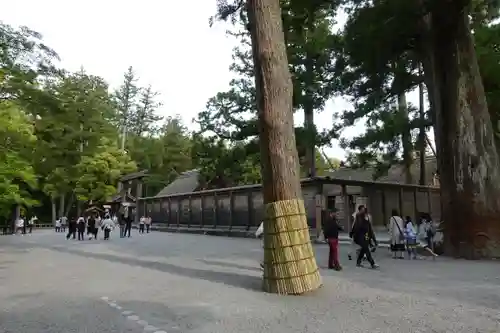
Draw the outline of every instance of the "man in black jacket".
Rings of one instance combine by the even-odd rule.
[[[357,257],[357,266],[362,268],[362,260],[366,255],[366,258],[371,265],[372,268],[378,268],[378,265],[376,265],[372,257],[370,249],[370,243],[373,241],[376,246],[377,243],[373,229],[365,210],[364,207],[358,213],[350,235],[354,242],[361,247]]]
[[[327,241],[329,245],[329,253],[328,268],[340,271],[342,268],[339,262],[338,255],[338,247],[339,243],[338,241],[339,231],[342,231],[342,227],[338,223],[336,216],[337,210],[334,208],[328,212],[328,214],[326,217],[323,230],[324,232],[324,236]]]

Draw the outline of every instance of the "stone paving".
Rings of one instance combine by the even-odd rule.
[[[346,258],[347,247],[341,249],[345,271],[335,272],[324,269],[327,253],[327,245],[315,245],[325,285],[318,291],[306,296],[278,296],[261,292],[261,271],[257,267],[263,251],[258,240],[182,234],[153,233],[145,235],[134,233],[131,239],[119,239],[114,232],[110,241],[67,241],[63,235],[47,231],[39,231],[30,236],[0,236],[0,332],[10,333],[129,332],[235,333],[260,332],[286,333],[417,332],[500,332],[500,262],[472,262],[448,259],[410,261],[390,259],[387,249],[378,249],[376,258],[381,267],[378,271],[354,267],[354,263]]]

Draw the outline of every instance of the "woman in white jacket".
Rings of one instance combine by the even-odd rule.
[[[114,229],[115,225],[113,221],[108,214],[107,214],[102,222],[101,228],[103,229],[104,233],[104,240],[109,240],[110,232]]]
[[[405,234],[404,236],[405,225],[404,221],[400,216],[397,210],[393,209],[392,211],[392,215],[389,222],[389,233],[391,244],[391,250],[393,254],[394,259],[398,258],[400,259],[404,259],[404,253],[406,249],[405,246]]]
[[[392,209],[392,215],[389,221],[389,235],[391,239],[391,246],[392,256],[395,260],[397,258],[401,259],[405,259],[404,254],[406,249],[405,244],[405,237],[404,232],[405,228],[405,224],[403,220],[396,209]]]

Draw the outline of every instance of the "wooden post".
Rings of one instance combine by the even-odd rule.
[[[383,208],[382,206],[383,223],[384,226],[388,227],[388,221],[386,204],[386,198],[385,189],[382,189],[381,199]]]
[[[351,228],[351,221],[350,217],[351,215],[349,202],[349,198],[346,185],[341,185],[341,195],[343,200],[344,210],[343,208],[344,216],[344,225],[347,226],[347,232],[350,232]]]
[[[431,217],[432,219],[432,193],[429,188],[427,191],[428,208],[428,213]]]
[[[188,226],[187,226],[189,229],[192,223],[192,198],[190,195],[188,198]]]
[[[316,240],[319,240],[320,236],[322,232],[322,195],[320,194],[316,194],[315,197],[315,232]]]
[[[214,194],[214,200],[213,213],[214,217],[213,228],[216,228],[217,224],[218,216],[219,207],[218,206],[218,197],[216,191]]]
[[[229,230],[231,230],[233,225],[234,209],[235,204],[234,201],[234,197],[233,192],[230,192],[229,195]]]
[[[418,206],[417,208],[418,202],[418,195],[417,190],[415,187],[413,195],[414,203],[414,218],[415,224],[418,218]]]
[[[248,221],[246,230],[248,231],[251,227],[253,224],[254,217],[255,215],[253,201],[253,192],[248,192],[247,197],[247,206],[248,212],[247,210],[248,217]]]
[[[172,219],[172,204],[171,199],[172,198],[168,197],[168,213],[167,226],[171,223]]]
[[[403,218],[404,221],[403,206],[403,198],[404,192],[403,188],[400,188],[398,195],[399,207],[399,212],[400,216]]]
[[[201,199],[201,212],[200,217],[201,219],[200,224],[200,228],[203,228],[204,224],[205,212],[205,196],[201,196],[200,201]]]
[[[139,216],[139,200],[142,195],[142,181],[139,179],[138,178],[136,185],[136,193],[135,208],[136,206],[134,220],[135,224],[138,224],[139,222],[140,217]]]
[[[180,225],[180,216],[182,212],[181,213],[182,204],[182,200],[178,198],[177,201],[176,221],[177,229],[179,229]]]

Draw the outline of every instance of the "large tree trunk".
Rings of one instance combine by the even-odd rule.
[[[53,197],[51,197],[51,209],[52,223],[55,227],[55,222],[57,219],[57,214],[56,199]]]
[[[304,85],[305,89],[304,94],[304,126],[307,134],[306,161],[306,165],[308,170],[307,177],[315,177],[317,173],[316,170],[316,128],[314,122],[314,94],[311,88],[314,84],[314,60],[309,48],[306,48],[305,71],[305,80]],[[310,42],[309,37],[313,35],[315,27],[314,24],[314,14],[311,10],[307,19],[306,42]]]
[[[311,244],[300,184],[299,167],[293,124],[292,95],[292,85],[286,53],[279,0],[248,0],[247,5],[253,52],[262,162],[263,194],[265,209],[264,234],[264,275],[263,286],[265,291],[282,294],[301,294],[319,288],[321,280]]]
[[[63,193],[60,197],[59,207],[58,212],[58,216],[59,218],[63,216],[64,215],[65,205],[66,194]]]
[[[419,87],[419,136],[418,140],[419,148],[419,162],[420,166],[419,183],[421,185],[427,185],[426,172],[426,146],[427,148],[426,139],[426,128],[425,124],[426,120],[425,114],[424,99],[424,84],[420,82]],[[419,75],[422,75],[421,65],[419,67]]]
[[[445,228],[445,248],[448,253],[469,258],[488,257],[500,257],[500,166],[491,123],[478,66],[469,24],[468,12],[465,8],[465,1],[436,0],[433,4],[427,31],[430,41],[426,59],[424,63],[426,74],[432,77],[433,88],[428,91],[432,94],[436,121],[435,126],[438,141],[439,166]]]
[[[401,137],[402,141],[403,151],[403,161],[405,176],[405,180],[406,184],[413,184],[412,167],[413,163],[412,148],[412,141],[409,123],[408,109],[406,97],[405,93],[403,93],[398,96],[398,107],[402,120],[403,128]]]

